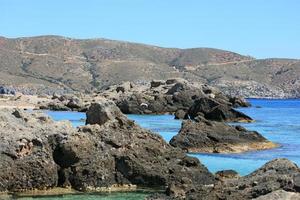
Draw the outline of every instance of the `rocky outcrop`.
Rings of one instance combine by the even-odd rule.
[[[242,97],[234,96],[235,97],[231,97],[230,96],[229,101],[232,105],[234,108],[243,107],[250,107],[251,105],[250,103],[243,98]]]
[[[175,117],[175,119],[188,119],[189,117],[186,111],[180,109],[176,111],[174,115]]]
[[[257,198],[252,199],[254,200],[300,200],[300,194],[298,193],[293,192],[289,192],[282,190],[278,190],[273,192],[272,192],[268,194],[261,196]]]
[[[240,177],[238,173],[239,172],[237,172],[233,170],[220,170],[222,171],[217,171],[215,174],[217,179],[221,180],[230,178],[233,179],[231,178],[236,178]]]
[[[143,129],[130,120],[117,108],[113,102],[103,100],[91,105],[87,113],[87,126],[80,128],[84,131],[91,132],[95,136],[94,140],[101,144],[98,148],[103,149],[101,154],[113,155],[114,159],[114,166],[116,170],[116,180],[120,183],[129,183],[144,186],[159,187],[164,186],[176,180],[186,179],[193,182],[194,181],[199,184],[210,184],[214,182],[214,178],[198,160],[187,156],[181,151],[170,146],[159,136]]]
[[[282,199],[284,198],[289,199],[291,196],[295,198],[299,196],[299,191],[295,182],[296,179],[299,175],[300,171],[297,165],[285,159],[276,159],[269,162],[254,172],[246,176],[222,179],[215,184],[209,186],[197,185],[190,183],[180,183],[172,184],[168,187],[166,195],[154,195],[148,198],[153,200],[164,199],[186,199],[209,200],[234,200],[263,199]],[[281,198],[278,198],[279,194]]]
[[[212,115],[225,115],[229,121],[235,117],[250,119],[243,115],[239,115],[231,108],[234,106],[250,106],[247,102],[241,98],[234,98],[228,97],[223,94],[217,89],[204,84],[189,82],[183,79],[169,79],[165,81],[152,81],[149,86],[148,84],[140,85],[127,82],[117,86],[111,86],[110,88],[99,95],[114,101],[124,114],[159,114],[180,112],[180,115],[184,117],[188,115],[187,111],[199,100],[212,101],[216,102],[221,110],[221,112],[213,107],[209,107],[210,111],[217,112],[217,114],[212,113]],[[186,114],[182,113],[186,111]]]
[[[249,122],[253,121],[251,118],[243,113],[236,110],[232,108],[232,104],[227,102],[222,101],[209,98],[201,98],[197,100],[196,100],[190,108],[189,107],[188,114],[192,120],[198,116],[202,116],[209,120],[217,121],[234,122]]]
[[[71,187],[77,190],[86,191],[101,191],[105,188],[118,187],[136,188],[134,186],[157,187],[164,188],[173,182],[181,182],[186,181],[201,185],[213,184],[216,178],[200,163],[198,159],[187,156],[184,152],[167,144],[160,136],[140,127],[123,115],[113,102],[104,100],[99,101],[91,106],[87,113],[87,125],[75,129],[67,122],[55,122],[42,114],[8,110],[0,112],[0,134],[1,138],[0,145],[0,191],[19,191],[33,189],[44,189],[58,186],[63,187]]]
[[[196,85],[190,84],[186,81],[181,79],[173,79],[165,81],[152,81],[150,85],[143,85],[131,84],[131,88],[122,92],[118,92],[116,88],[121,86],[112,87],[108,90],[103,93],[103,96],[112,100],[116,103],[123,113],[128,114],[154,114],[173,113],[177,111],[178,109],[187,110],[197,98],[205,95],[202,90],[200,85]]]
[[[60,95],[54,94],[49,102],[39,103],[39,108],[42,109],[69,111],[78,111],[85,112],[91,104],[100,100],[104,97],[115,102],[115,103],[124,114],[175,114],[175,119],[186,119],[190,117],[193,118],[199,114],[205,115],[205,117],[212,120],[225,121],[251,121],[251,118],[233,109],[233,107],[246,107],[251,105],[247,101],[239,97],[228,97],[220,92],[218,89],[211,87],[207,85],[194,82],[189,82],[183,79],[178,78],[176,79],[169,79],[165,81],[161,80],[155,80],[147,84],[136,84],[129,82],[125,82],[121,84],[111,86],[105,90],[94,94],[85,94],[79,93],[75,95]]]
[[[87,110],[91,103],[91,101],[86,101],[85,98],[80,95],[82,97],[79,97],[75,95],[61,95],[53,94],[50,101],[44,102],[45,103],[40,103],[38,106],[39,109],[49,110],[58,111],[76,111],[83,112],[87,111]]]
[[[233,199],[231,200],[240,199],[250,199],[265,195],[274,192],[272,191],[282,190],[294,192],[299,192],[295,183],[295,179],[300,176],[300,171],[297,165],[293,163],[286,159],[276,159],[267,163],[259,169],[248,175],[240,178],[234,179],[230,179],[224,182],[220,182],[215,185],[215,190],[218,197],[225,199]]]
[[[167,144],[160,136],[140,127],[126,117],[111,101],[100,100],[92,105],[87,113],[87,125],[74,129],[69,122],[55,122],[43,114],[39,113],[28,113],[17,110],[0,110],[0,191],[21,191],[33,189],[45,189],[58,186],[63,187],[70,186],[76,190],[87,191],[101,191],[105,188],[117,188],[121,186],[129,188],[136,188],[133,186],[160,187],[167,188],[165,193],[151,197],[153,199],[184,199],[215,200],[220,199],[229,200],[251,199],[261,197],[265,195],[277,195],[276,191],[284,190],[292,192],[296,196],[300,190],[300,171],[297,165],[285,159],[277,159],[269,162],[255,172],[243,177],[236,176],[231,172],[220,172],[217,179],[200,163],[198,159],[187,156],[184,152]]]
[[[57,186],[58,180],[58,176],[57,172],[59,168],[53,157],[53,147],[51,142],[49,141],[49,137],[54,134],[66,135],[67,130],[72,130],[71,124],[66,122],[54,122],[45,115],[38,113],[31,114],[19,111],[5,110],[0,110],[0,135],[1,139],[0,144],[0,191],[18,191],[34,189],[45,189]]]
[[[182,122],[182,126],[178,134],[171,139],[170,144],[173,146],[178,147],[189,152],[196,152],[219,153],[235,153],[256,150],[268,149],[272,148],[277,147],[277,145],[269,141],[257,132],[255,131],[249,131],[244,128],[240,126],[231,126],[221,122],[210,121],[205,119],[202,117],[197,117],[195,121],[189,120]]]
[[[0,86],[0,94],[15,95],[16,93],[15,89],[14,89],[10,87]]]

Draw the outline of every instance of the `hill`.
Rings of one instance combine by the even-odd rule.
[[[9,39],[0,36],[0,85],[10,86],[27,93],[50,93],[54,91],[69,92],[77,91],[82,92],[89,92],[103,89],[110,85],[119,83],[123,81],[147,82],[153,79],[163,79],[180,77],[193,81],[198,81],[219,87],[225,92],[235,95],[241,95],[245,97],[268,97],[277,98],[300,97],[300,60],[286,59],[264,59],[260,60],[232,52],[217,49],[207,48],[180,49],[168,48],[103,39],[74,39],[57,36],[40,36],[36,37]]]

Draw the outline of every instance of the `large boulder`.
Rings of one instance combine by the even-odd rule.
[[[101,100],[100,100],[96,103],[92,103],[90,107],[86,113],[87,118],[86,119],[86,124],[95,124],[102,125],[106,123],[107,122],[114,122],[117,120],[125,122],[125,121],[129,121],[126,117],[126,116],[122,114],[119,108],[111,101],[108,101],[103,99]]]
[[[134,184],[142,186],[158,187],[165,186],[175,180],[187,179],[198,184],[210,184],[214,182],[214,177],[197,159],[186,156],[185,153],[167,144],[160,136],[143,129],[123,115],[113,102],[104,100],[96,103],[91,106],[87,113],[87,126],[80,129],[93,133],[95,140],[104,145],[98,147],[102,149],[101,154],[113,155],[114,159],[114,166],[117,171],[117,183],[121,182]]]
[[[193,105],[189,108],[188,113],[192,120],[198,116],[204,116],[206,119],[211,120],[217,121],[234,122],[251,122],[252,120],[251,118],[243,113],[236,110],[232,108],[231,104],[226,103],[218,101],[214,99],[208,98],[201,98],[197,100],[196,100]]]
[[[251,105],[248,101],[241,97],[229,97],[229,101],[232,105],[234,108],[243,107],[250,107]]]
[[[69,130],[72,130],[71,124],[66,122],[54,122],[42,113],[25,113],[18,110],[0,110],[0,138],[1,136],[0,145],[0,191],[19,191],[35,189],[45,189],[57,186],[58,180],[58,176],[57,172],[59,167],[55,162],[53,158],[53,148],[52,144],[49,140],[49,136],[56,134],[66,135]]]
[[[178,147],[189,152],[197,152],[220,153],[235,153],[248,151],[253,150],[257,150],[268,149],[272,148],[277,147],[277,145],[269,141],[256,131],[249,131],[244,128],[240,126],[231,126],[226,124],[222,122],[208,121],[202,117],[197,117],[196,121],[188,120],[182,122],[182,126],[178,134],[171,139],[170,144],[173,146]]]
[[[175,119],[188,119],[188,115],[187,112],[181,109],[180,109],[176,111],[174,115],[175,115]]]

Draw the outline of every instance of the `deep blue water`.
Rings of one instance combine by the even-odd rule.
[[[258,131],[268,139],[281,145],[280,147],[272,150],[258,151],[236,154],[190,154],[200,159],[202,163],[206,165],[210,171],[214,172],[225,169],[233,169],[237,171],[242,175],[245,175],[255,170],[271,159],[282,157],[290,159],[300,165],[300,100],[271,100],[249,99],[253,106],[249,108],[238,109],[250,116],[256,121],[253,123],[240,123],[244,126],[249,129]],[[179,131],[181,125],[181,121],[177,120],[176,121],[172,115],[128,115],[129,118],[134,120],[143,127],[149,129],[162,135],[165,140],[168,141]],[[67,112],[48,112],[48,114],[56,120],[61,120],[66,119],[71,120],[74,126],[84,125],[84,121],[80,120],[85,118],[85,113]]]

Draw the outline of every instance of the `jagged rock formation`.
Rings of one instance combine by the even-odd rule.
[[[251,118],[233,109],[233,107],[246,107],[251,105],[247,101],[239,97],[229,97],[220,92],[218,89],[204,84],[189,82],[183,79],[169,79],[165,81],[159,80],[151,81],[151,84],[135,84],[131,82],[125,82],[119,85],[110,86],[107,90],[93,94],[85,95],[81,94],[77,96],[71,95],[53,95],[50,102],[42,103],[39,105],[39,109],[61,110],[67,110],[86,111],[91,104],[104,97],[115,102],[122,112],[126,114],[156,114],[175,113],[175,118],[188,118],[189,116],[194,117],[201,112],[205,111],[200,110],[198,105],[191,107],[199,100],[207,102],[215,102],[214,104],[208,103],[205,104],[201,102],[206,108],[207,112],[211,112],[211,118],[228,121],[238,121],[242,120],[247,121],[251,121]]]
[[[89,92],[126,81],[139,82],[149,82],[154,79],[165,79],[179,77],[192,81],[200,82],[218,87],[231,96],[283,98],[300,96],[300,61],[291,59],[257,59],[222,50],[206,48],[183,49],[167,48],[124,42],[101,39],[79,40],[56,36],[41,36],[40,37],[9,39],[0,36],[0,85],[13,86],[16,90],[26,93],[46,93],[51,94],[55,92],[67,93],[75,91]]]
[[[216,104],[205,103],[206,109],[210,109],[212,117],[211,118],[225,115],[222,119],[230,121],[239,120],[251,120],[251,118],[233,109],[232,107],[243,106],[250,106],[244,99],[236,97],[228,97],[222,93],[216,88],[203,84],[193,82],[189,82],[183,79],[169,79],[165,81],[152,81],[150,85],[139,85],[128,82],[126,82],[120,85],[112,86],[108,89],[99,95],[109,99],[113,100],[123,113],[128,114],[153,114],[172,113],[176,113],[177,118],[186,118],[189,116],[194,117],[201,112],[197,103],[196,106],[192,107],[199,100],[202,106],[202,101],[209,102],[213,102]],[[218,108],[222,113],[217,113]]]
[[[169,186],[167,195],[154,195],[148,198],[149,200],[168,199],[186,199],[209,200],[244,200],[257,198],[260,199],[267,199],[271,197],[275,199],[282,199],[275,197],[279,194],[289,200],[291,196],[299,198],[298,178],[300,174],[300,171],[297,165],[285,159],[276,159],[267,163],[254,172],[246,176],[223,179],[219,181],[215,184],[209,187],[207,186],[198,186],[191,183],[190,184],[182,183],[173,184]],[[290,192],[288,193],[282,191],[282,190]]]
[[[61,95],[53,94],[49,101],[41,102],[40,101],[38,105],[35,106],[40,109],[44,109],[56,111],[73,111],[86,112],[89,107],[90,106],[92,101],[90,97],[89,99],[90,96],[84,96],[84,97],[81,95],[78,96],[69,94],[70,95]]]
[[[54,122],[46,116],[39,114],[30,114],[18,111],[7,110],[3,111],[1,109],[0,114],[0,135],[1,139],[0,144],[0,191],[19,191],[33,189],[45,189],[57,186],[58,176],[58,166],[55,162],[53,156],[53,147],[49,138],[55,134],[63,135],[73,130],[70,123],[64,122]]]
[[[240,126],[231,126],[221,122],[210,121],[205,119],[201,117],[199,117],[194,120],[196,121],[188,120],[182,122],[182,126],[178,134],[169,141],[172,146],[178,147],[189,152],[193,152],[195,153],[199,152],[214,153],[236,153],[254,150],[268,149],[277,147],[277,145],[269,141],[256,131],[249,131],[244,128]]]
[[[220,199],[229,200],[251,199],[266,195],[278,195],[272,192],[281,190],[293,192],[294,197],[300,190],[300,171],[297,165],[285,159],[275,159],[249,175],[244,177],[234,176],[224,176],[216,178],[195,158],[190,157],[180,150],[169,145],[158,135],[154,134],[147,130],[143,129],[130,120],[117,108],[113,102],[105,100],[100,100],[96,103],[92,104],[87,113],[87,125],[74,129],[69,122],[55,122],[43,114],[34,112],[30,113],[17,110],[0,110],[0,191],[21,191],[33,189],[48,189],[56,186],[65,187],[70,186],[75,189],[85,191],[101,191],[105,188],[126,186],[132,189],[133,185],[151,187],[167,187],[165,194],[155,195],[150,199],[196,199],[215,200]]]
[[[269,162],[249,175],[240,178],[234,179],[229,179],[222,183],[220,183],[215,186],[216,194],[222,198],[235,200],[236,199],[247,199],[256,198],[260,196],[265,195],[274,191],[281,189],[287,191],[299,192],[299,189],[297,185],[297,180],[300,174],[300,171],[297,165],[293,163],[286,159],[276,159]]]
[[[173,113],[180,109],[184,110],[186,111],[193,103],[196,99],[200,97],[207,96],[203,91],[205,86],[200,84],[194,83],[189,83],[185,80],[181,79],[170,79],[166,81],[152,81],[150,85],[139,85],[127,82],[121,85],[111,87],[107,90],[103,92],[103,96],[114,101],[124,114],[152,114]]]
[[[188,157],[184,152],[169,145],[159,136],[140,127],[123,115],[113,102],[105,100],[92,105],[87,114],[87,125],[76,129],[72,128],[70,123],[53,121],[43,114],[37,113],[27,113],[19,111],[5,110],[0,111],[0,184],[0,191],[18,191],[34,189],[45,189],[57,186],[65,187],[70,186],[76,190],[89,191],[100,191],[104,188],[127,186],[132,189],[133,185],[151,187],[164,187],[175,181],[186,181],[201,185],[211,184],[215,182],[214,176],[196,158]]]
[[[264,195],[254,199],[255,200],[300,200],[300,194],[298,193],[293,192],[289,192],[282,190],[279,190],[272,192],[268,194]]]
[[[199,98],[201,99],[197,99],[189,109],[188,112],[187,112],[191,119],[194,119],[199,116],[203,116],[205,118],[209,120],[217,121],[238,122],[251,122],[252,120],[251,118],[243,113],[238,111],[234,109],[233,108],[232,104],[229,103],[225,101],[224,100],[220,101],[210,98]]]
[[[14,89],[9,87],[0,86],[0,94],[15,95],[16,93]]]

